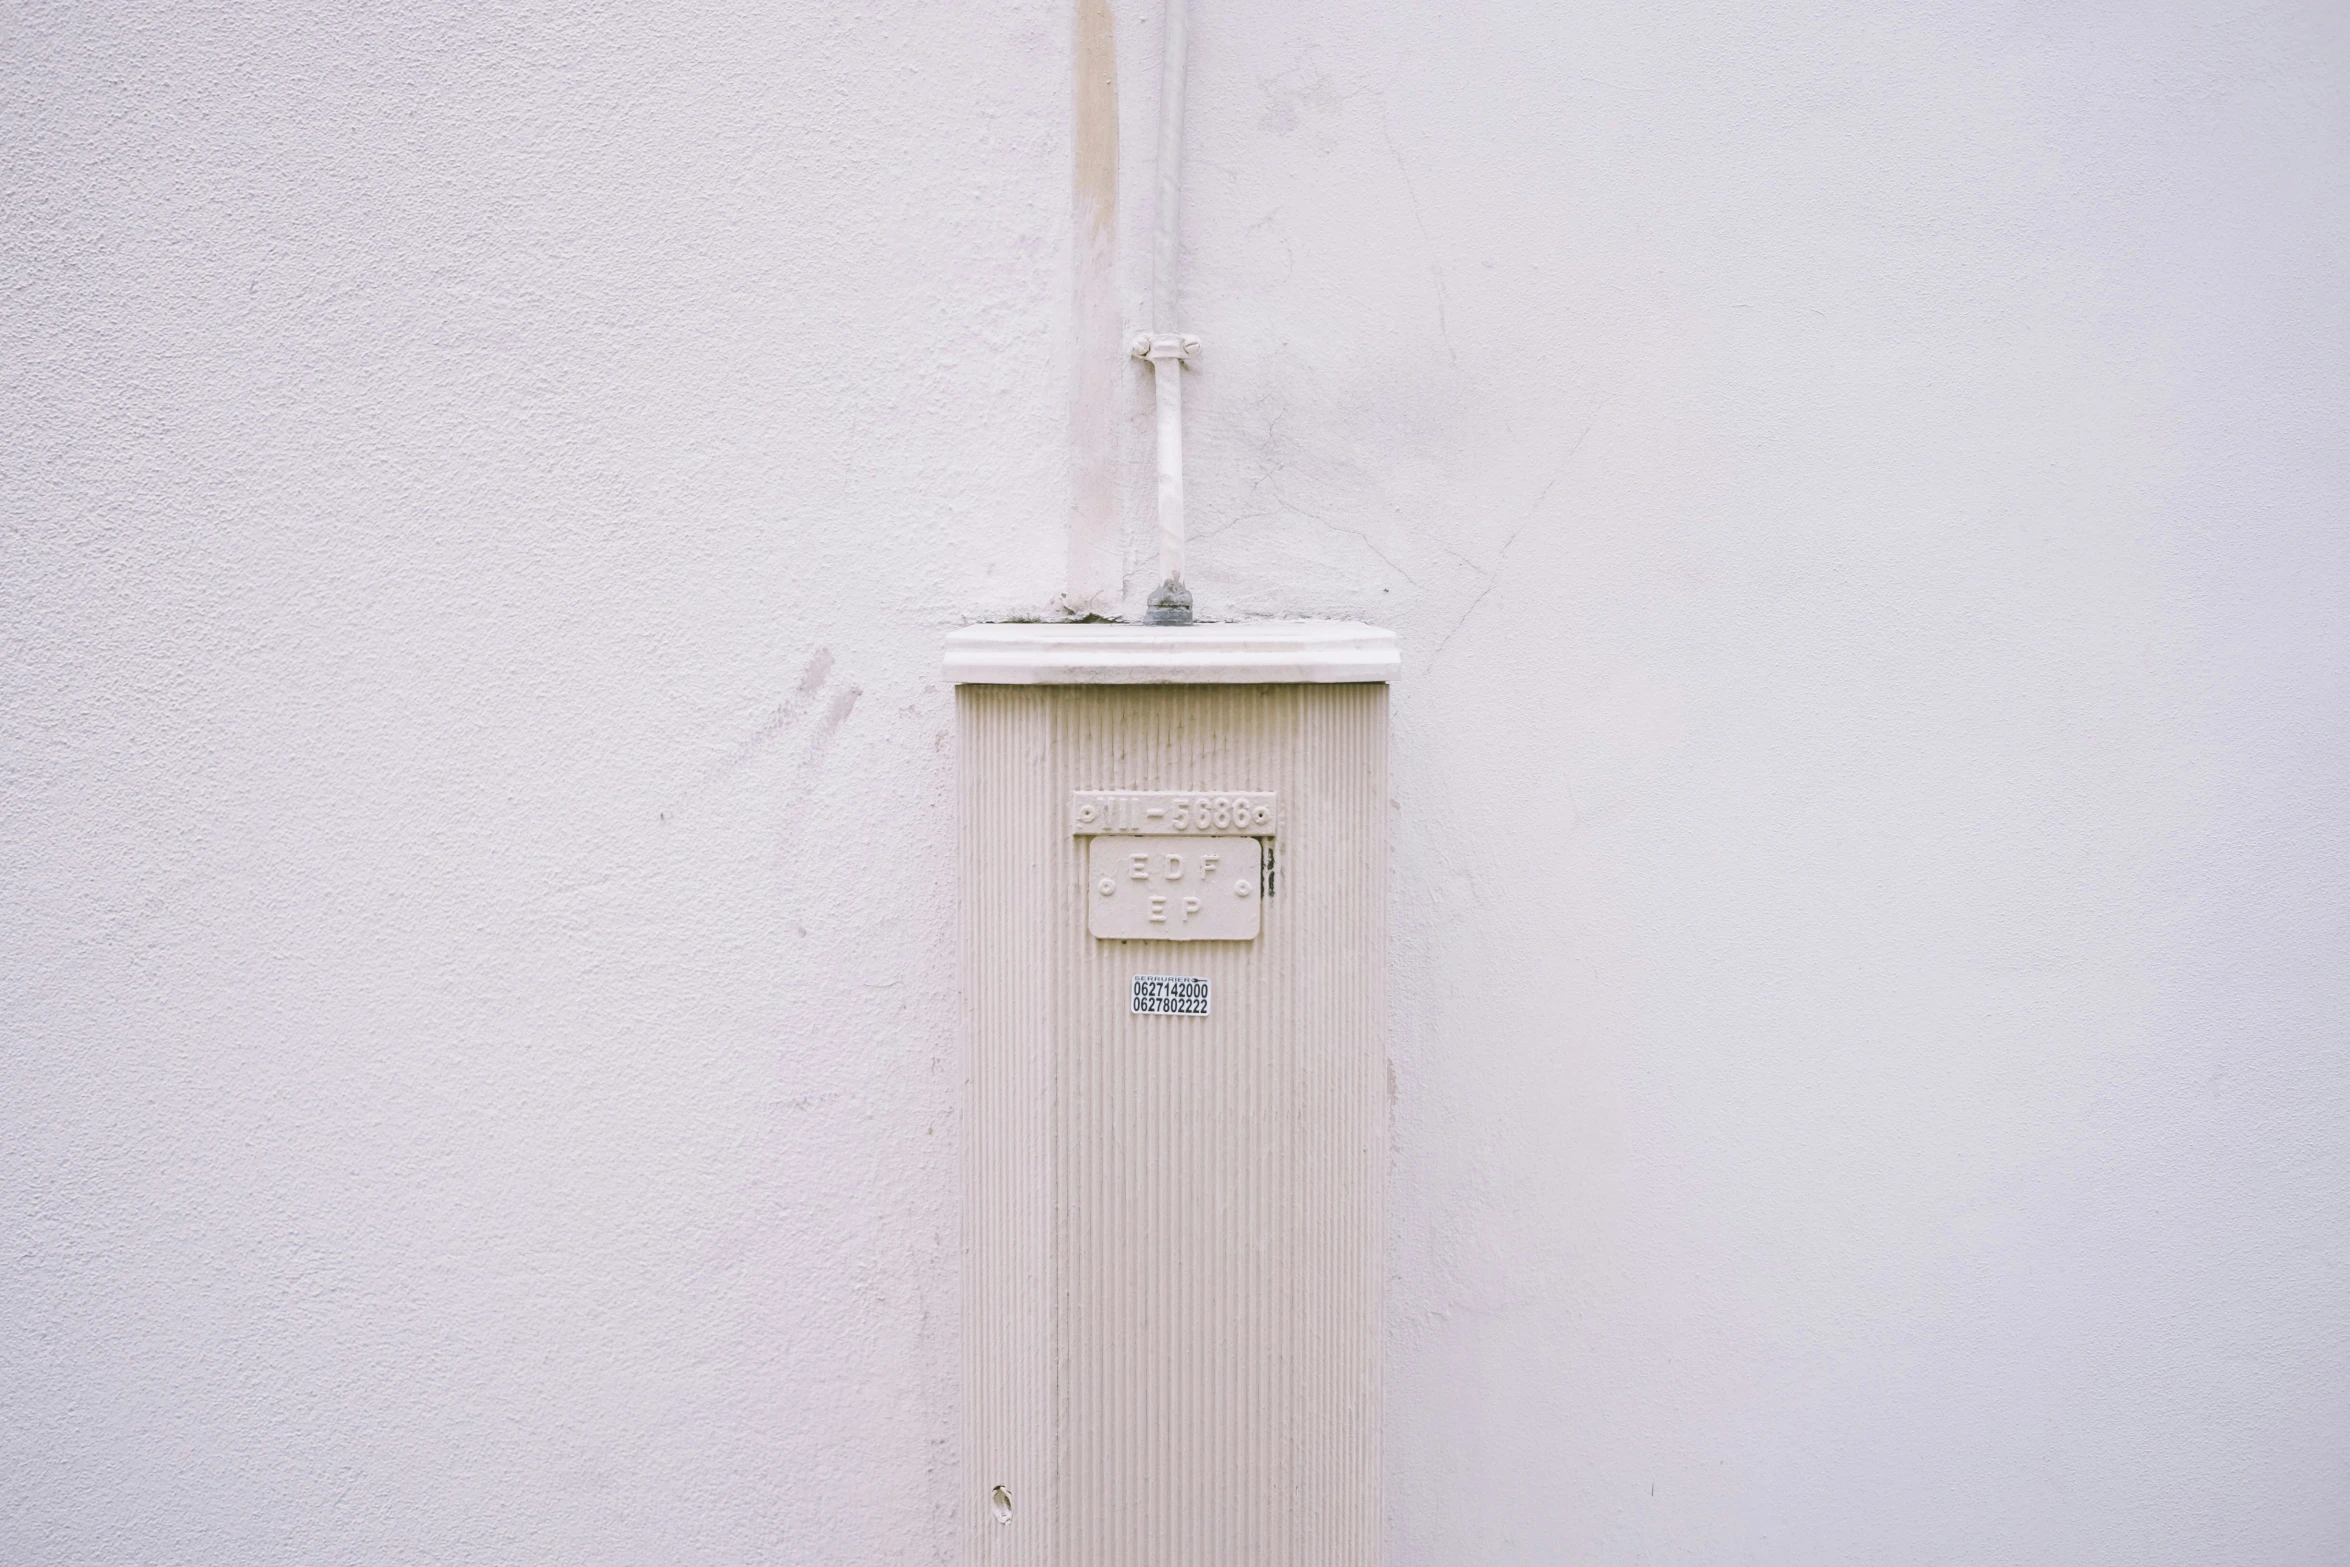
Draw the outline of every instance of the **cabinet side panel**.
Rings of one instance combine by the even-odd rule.
[[[963,1143],[965,1424],[961,1500],[967,1567],[1046,1567],[1052,1562],[1054,1343],[1052,1228],[1054,1166],[1051,965],[1039,960],[1033,937],[1051,917],[1054,813],[1038,810],[1033,784],[1046,761],[1047,703],[1037,688],[958,687],[961,946],[966,1081]],[[999,1485],[1010,1502],[1007,1520],[994,1500]]]

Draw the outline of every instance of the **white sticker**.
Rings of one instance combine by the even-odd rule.
[[[1206,978],[1145,975],[1135,975],[1132,980],[1130,1009],[1133,1013],[1196,1016],[1209,1016],[1210,983]]]

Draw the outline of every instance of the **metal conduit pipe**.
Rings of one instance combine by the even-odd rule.
[[[1156,413],[1157,525],[1162,583],[1151,595],[1146,619],[1152,624],[1189,624],[1192,619],[1192,598],[1183,584],[1185,541],[1180,375],[1184,364],[1198,352],[1199,340],[1173,329],[1177,288],[1178,230],[1186,53],[1186,0],[1165,0],[1161,94],[1157,145],[1150,331],[1136,335],[1129,351],[1152,364]]]

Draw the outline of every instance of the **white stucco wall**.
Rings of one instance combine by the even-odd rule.
[[[2350,1554],[2350,292],[2350,28],[2339,5],[1197,5],[1189,198],[1194,584],[1208,613],[1370,617],[1399,629],[1389,1540],[1397,1563],[2335,1562]],[[1070,0],[945,5],[12,7],[0,28],[0,1561],[935,1562],[954,1554],[957,1135],[945,627],[1049,606],[1060,589],[1069,480]],[[1120,4],[1126,296],[1139,309],[1158,9]],[[1129,421],[1126,473],[1139,558],[1144,426]]]

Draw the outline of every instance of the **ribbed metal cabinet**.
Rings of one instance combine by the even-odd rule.
[[[946,667],[957,688],[966,1100],[964,1498],[969,1567],[1372,1567],[1381,1560],[1381,1293],[1386,1116],[1386,748],[1393,635],[1356,625],[1283,623],[1232,627],[974,627],[949,638]],[[1072,799],[1085,791],[1272,794],[1277,800],[1254,940],[1108,940],[1090,933],[1088,843],[1072,826]],[[1205,978],[1208,1016],[1136,1015],[1135,975]]]

